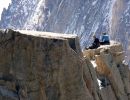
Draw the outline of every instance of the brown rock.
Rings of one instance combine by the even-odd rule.
[[[111,72],[110,68],[109,68],[105,62],[104,57],[103,59],[100,55],[96,55],[96,60],[97,68],[96,69],[98,73],[106,76],[109,76]]]
[[[1,32],[0,41],[0,95],[0,99],[3,100],[19,100],[17,99],[24,100],[93,100],[93,98],[89,92],[89,91],[85,84],[83,77],[83,67],[81,59],[79,59],[82,54],[80,51],[78,44],[78,38],[74,35],[63,35],[54,33],[25,31],[16,32],[18,31],[7,30],[3,35]],[[8,83],[3,86],[2,86],[3,82]]]
[[[84,57],[88,58],[90,60],[94,59],[95,54],[95,50],[89,49],[87,51],[86,49],[83,53]]]
[[[101,92],[101,94],[102,100],[117,100],[117,99],[114,92],[113,91],[111,87],[112,86],[107,86],[107,87],[100,90]]]
[[[97,61],[95,61],[95,65],[93,65],[93,68],[96,64],[96,68],[97,74],[93,75],[97,77],[99,88],[100,88],[98,92],[97,93],[100,100],[110,100],[110,96],[111,98],[111,100],[130,100],[129,92],[130,90],[130,77],[129,70],[128,66],[127,66],[123,64],[124,56],[124,52],[121,45],[118,43],[113,43],[110,45],[104,45],[96,49],[88,51],[86,51],[83,53],[85,57],[87,57],[89,60],[94,60],[91,58],[93,58]],[[92,85],[94,82],[93,80]],[[94,53],[89,53],[92,52]],[[96,98],[95,100],[97,100]]]
[[[124,65],[122,61],[124,60],[124,53],[120,44],[116,44],[106,45],[102,46],[97,49],[93,50],[87,50],[82,54],[79,44],[77,36],[73,35],[44,32],[26,31],[19,31],[7,30],[5,31],[0,31],[0,91],[0,100],[130,100],[130,72],[127,65]]]

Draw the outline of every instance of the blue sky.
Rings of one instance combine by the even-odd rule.
[[[3,10],[3,8],[7,8],[9,4],[10,2],[11,4],[11,0],[0,0],[0,20],[1,18],[1,14]]]

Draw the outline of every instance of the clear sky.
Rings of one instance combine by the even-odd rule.
[[[1,18],[1,14],[3,10],[3,8],[7,8],[9,4],[10,2],[11,4],[11,0],[0,0],[0,20]]]

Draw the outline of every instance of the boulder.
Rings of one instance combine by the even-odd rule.
[[[78,40],[76,35],[63,35],[56,33],[39,32],[31,31],[19,31],[7,30],[5,31],[0,31],[0,86],[0,100],[93,100],[93,98],[88,89],[83,78],[83,65],[80,54],[82,54],[78,45]]]

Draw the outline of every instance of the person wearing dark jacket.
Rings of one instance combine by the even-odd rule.
[[[91,46],[90,46],[86,49],[95,49],[99,47],[100,46],[100,42],[98,38],[94,35],[93,38],[94,40]]]

